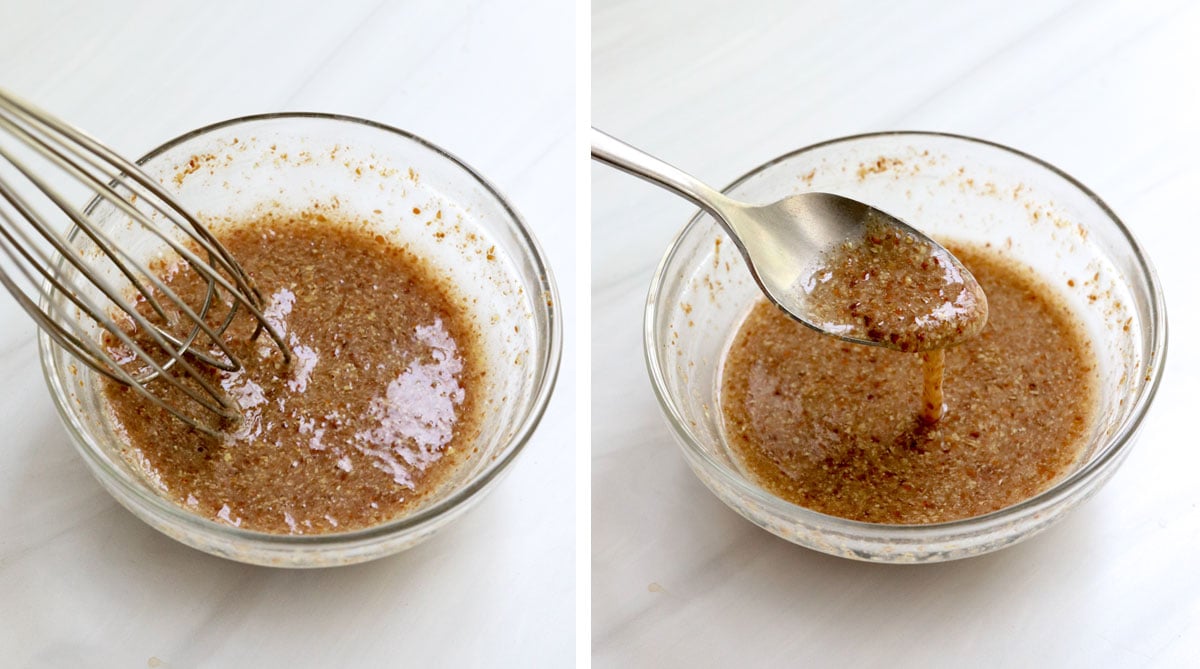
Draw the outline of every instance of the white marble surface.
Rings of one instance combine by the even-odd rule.
[[[564,299],[567,344],[556,394],[536,435],[509,474],[480,506],[434,539],[406,553],[357,567],[299,572],[245,566],[202,554],[162,536],[122,509],[94,482],[68,442],[42,381],[32,326],[5,293],[0,295],[0,406],[4,435],[0,459],[0,667],[171,667],[568,666],[574,658],[574,560],[574,300]],[[550,257],[563,296],[574,296],[574,9],[571,3],[451,0],[434,3],[349,0],[336,2],[33,2],[0,0],[0,85],[38,102],[133,156],[191,128],[234,116],[282,110],[329,111],[361,116],[414,131],[454,152],[489,178],[522,212]]]
[[[724,506],[690,473],[659,412],[642,361],[640,327],[646,288],[661,254],[693,208],[681,200],[605,167],[593,166],[593,457],[593,658],[596,667],[837,666],[1186,667],[1200,659],[1200,459],[1194,425],[1200,382],[1200,356],[1190,342],[1200,323],[1197,300],[1195,199],[1200,192],[1200,94],[1195,73],[1200,61],[1200,6],[1187,2],[958,2],[840,3],[823,1],[595,0],[592,7],[593,123],[720,185],[770,157],[824,139],[872,130],[927,129],[981,136],[1025,150],[1061,167],[1101,194],[1137,235],[1155,262],[1166,290],[1173,336],[1163,385],[1135,450],[1108,486],[1056,527],[1022,544],[984,557],[927,567],[879,566],[842,560],[793,546],[760,530]]]

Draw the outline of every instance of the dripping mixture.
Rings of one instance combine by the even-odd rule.
[[[911,328],[900,340],[905,351],[848,343],[802,326],[765,301],[756,304],[739,328],[724,362],[720,396],[727,442],[753,478],[774,495],[820,512],[862,521],[898,524],[934,523],[980,515],[1013,504],[1045,490],[1080,458],[1097,401],[1094,355],[1083,327],[1047,284],[1029,270],[991,248],[952,244],[951,249],[986,292],[986,326],[945,327],[953,318],[936,322],[934,337]],[[912,305],[901,305],[893,312],[909,325]],[[963,304],[976,298],[973,291],[965,291]],[[902,293],[888,299],[902,303]]]

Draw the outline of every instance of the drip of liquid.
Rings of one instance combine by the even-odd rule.
[[[920,417],[925,424],[933,424],[942,418],[946,410],[943,389],[945,362],[945,349],[936,349],[921,353],[923,372],[923,381],[922,404]]]

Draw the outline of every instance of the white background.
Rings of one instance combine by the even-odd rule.
[[[719,186],[772,157],[818,141],[866,131],[902,129],[946,131],[978,136],[1022,149],[1065,169],[1102,196],[1139,238],[1158,268],[1166,293],[1172,338],[1164,381],[1134,451],[1107,487],[1054,528],[1024,543],[983,557],[932,566],[883,566],[852,562],[799,548],[756,528],[713,497],[687,468],[656,405],[642,359],[640,329],[645,294],[656,263],[694,208],[669,194],[603,166],[592,167],[593,282],[592,615],[594,664],[598,667],[827,666],[1195,667],[1200,660],[1200,450],[1196,433],[1200,356],[1196,350],[1200,176],[1200,5],[1187,2],[889,2],[654,0],[594,0],[592,15],[592,123]]]
[[[480,506],[428,542],[408,552],[361,566],[315,571],[285,571],[239,565],[194,551],[155,532],[114,503],[87,472],[61,428],[40,373],[33,326],[7,294],[0,293],[0,655],[2,667],[568,666],[574,656],[575,533],[574,324],[575,172],[574,7],[561,1],[317,2],[39,2],[0,0],[0,85],[42,105],[134,157],[192,128],[236,116],[275,111],[325,111],[361,116],[419,134],[453,152],[484,175],[520,210],[546,250],[564,300],[566,345],[556,394],[538,431],[509,474]]]

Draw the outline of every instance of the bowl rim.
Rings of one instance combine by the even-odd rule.
[[[897,130],[854,134],[822,141],[782,154],[751,169],[734,180],[721,191],[726,194],[764,171],[801,154],[839,144],[887,138],[927,138],[946,139],[989,147],[1026,160],[1062,178],[1097,205],[1125,238],[1149,287],[1150,360],[1146,362],[1147,375],[1140,386],[1132,409],[1098,453],[1086,464],[1043,491],[1018,503],[978,516],[926,524],[890,524],[859,521],[823,513],[784,500],[751,483],[705,451],[667,390],[663,362],[656,352],[655,343],[658,339],[654,326],[659,310],[658,300],[667,279],[667,269],[678,254],[684,237],[710,215],[701,210],[676,234],[660,262],[650,283],[643,319],[643,345],[646,364],[658,403],[676,437],[688,455],[696,459],[740,495],[766,507],[782,507],[798,524],[821,526],[823,530],[902,542],[961,534],[1009,521],[1057,502],[1085,483],[1103,472],[1108,464],[1122,455],[1140,427],[1157,392],[1164,372],[1167,352],[1167,312],[1162,287],[1154,266],[1128,227],[1102,199],[1078,180],[1059,168],[1030,154],[993,141],[948,132],[913,130]]]
[[[510,447],[503,457],[492,460],[484,469],[445,497],[413,513],[378,525],[347,531],[305,535],[275,534],[226,525],[192,513],[149,489],[142,480],[117,471],[100,452],[93,436],[79,425],[69,404],[68,394],[56,372],[53,353],[57,345],[44,330],[39,329],[39,352],[44,376],[63,424],[67,427],[73,442],[95,472],[103,472],[104,478],[176,524],[228,540],[279,548],[342,548],[374,542],[417,529],[449,513],[487,488],[522,452],[544,415],[556,384],[561,362],[562,344],[562,317],[557,285],[543,249],[514,205],[489,181],[459,157],[436,144],[408,131],[367,119],[335,113],[286,111],[241,116],[209,124],[177,136],[152,149],[135,162],[139,167],[184,143],[219,130],[247,124],[301,119],[350,124],[375,129],[428,149],[454,164],[501,205],[506,215],[504,222],[527,250],[540,283],[538,293],[531,293],[529,298],[536,310],[539,304],[545,308],[548,336],[537,359],[536,389],[528,409],[508,443]],[[67,236],[72,242],[81,231],[72,223]],[[101,200],[97,197],[88,203],[85,212],[90,212]],[[65,261],[56,253],[56,267]]]

